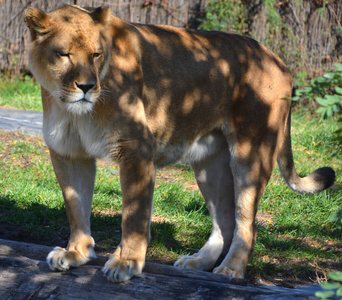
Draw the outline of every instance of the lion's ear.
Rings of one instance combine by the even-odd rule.
[[[99,7],[90,13],[90,15],[96,23],[99,23],[105,26],[108,26],[110,23],[112,19],[111,11],[110,7]]]
[[[49,20],[49,16],[42,11],[38,9],[34,8],[30,8],[25,11],[25,16],[24,18],[25,22],[29,28],[31,33],[32,40],[35,40],[38,35],[42,35],[46,34],[49,30],[51,25],[51,21]]]

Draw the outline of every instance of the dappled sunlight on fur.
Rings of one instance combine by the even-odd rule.
[[[181,258],[175,263],[178,267],[211,270],[217,273],[242,279],[253,250],[256,238],[255,218],[259,202],[277,161],[283,176],[292,189],[304,193],[318,192],[332,185],[336,176],[331,168],[318,169],[305,178],[300,178],[295,170],[292,155],[290,131],[290,102],[282,99],[292,95],[292,76],[281,60],[262,45],[250,38],[228,33],[195,31],[167,26],[153,26],[127,23],[111,15],[109,8],[83,9],[77,6],[64,5],[48,14],[31,7],[24,16],[32,37],[29,62],[32,73],[41,85],[44,114],[44,138],[49,148],[55,173],[62,190],[71,231],[70,240],[67,249],[57,248],[49,254],[48,261],[53,270],[62,270],[83,264],[93,256],[94,241],[91,236],[90,221],[97,158],[111,159],[119,163],[122,195],[122,241],[102,270],[109,280],[116,282],[126,281],[142,272],[149,238],[156,168],[182,160],[190,163],[212,219],[212,232],[207,242],[197,254]]]

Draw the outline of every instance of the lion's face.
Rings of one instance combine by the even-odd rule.
[[[109,64],[110,49],[105,31],[106,27],[110,19],[110,10],[102,9],[96,10],[91,13],[77,7],[73,7],[73,9],[54,11],[48,14],[36,9],[30,9],[26,14],[26,22],[30,28],[32,40],[29,63],[31,71],[43,88],[47,90],[55,101],[70,112],[77,114],[83,114],[91,111],[101,92],[100,82],[106,74]]]

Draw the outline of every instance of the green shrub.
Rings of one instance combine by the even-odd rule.
[[[206,30],[212,30],[229,31],[233,30],[241,34],[246,30],[246,13],[245,6],[243,5],[241,0],[222,1],[218,0],[207,0],[207,12],[205,18],[200,20],[202,23],[199,27],[199,29]]]
[[[339,210],[331,215],[329,219],[330,222],[336,222],[336,227],[340,229],[342,229],[342,209]]]
[[[325,282],[321,284],[321,287],[328,291],[321,292],[317,292],[316,291],[315,296],[322,299],[328,299],[329,297],[336,296],[337,299],[342,299],[342,272],[330,272],[329,274],[328,272],[328,277],[333,281],[331,282]]]
[[[322,76],[320,76],[312,80],[309,85],[302,89],[296,90],[295,95],[291,100],[297,101],[307,99],[310,101],[315,100],[319,106],[316,111],[321,115],[322,119],[325,119],[329,117],[337,116],[337,121],[339,125],[339,129],[335,131],[336,137],[342,143],[342,63],[335,63],[335,71],[326,73]]]

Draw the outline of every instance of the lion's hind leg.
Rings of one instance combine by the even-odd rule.
[[[231,169],[233,173],[234,180],[235,208],[235,223],[234,236],[228,252],[226,256],[220,264],[213,272],[237,278],[244,278],[245,270],[254,248],[257,233],[256,222],[256,216],[259,202],[273,171],[278,153],[283,140],[284,123],[274,124],[271,122],[277,119],[285,120],[287,111],[286,107],[282,110],[277,108],[270,110],[269,115],[263,122],[247,124],[251,121],[242,124],[235,136],[231,133],[229,141],[231,152]],[[263,113],[260,108],[259,113]],[[251,132],[251,136],[247,135]]]
[[[235,200],[235,225],[234,236],[228,253],[221,264],[212,272],[238,278],[244,278],[245,269],[252,253],[255,245],[257,229],[256,230],[255,218],[259,200],[265,188],[273,168],[274,162],[270,162],[269,166],[265,167],[264,161],[260,156],[257,149],[253,149],[251,152],[256,154],[251,154],[247,160],[242,159],[232,158],[232,162],[234,174]],[[242,152],[240,148],[239,152]]]
[[[212,231],[208,240],[198,253],[190,256],[183,256],[175,262],[175,266],[185,268],[189,268],[201,270],[212,270],[215,266],[218,260],[228,252],[233,235],[235,224],[234,191],[234,187],[232,173],[230,167],[230,156],[227,143],[223,135],[221,133],[212,135],[215,139],[216,147],[215,151],[202,159],[191,163],[199,187],[205,199],[212,221]]]

